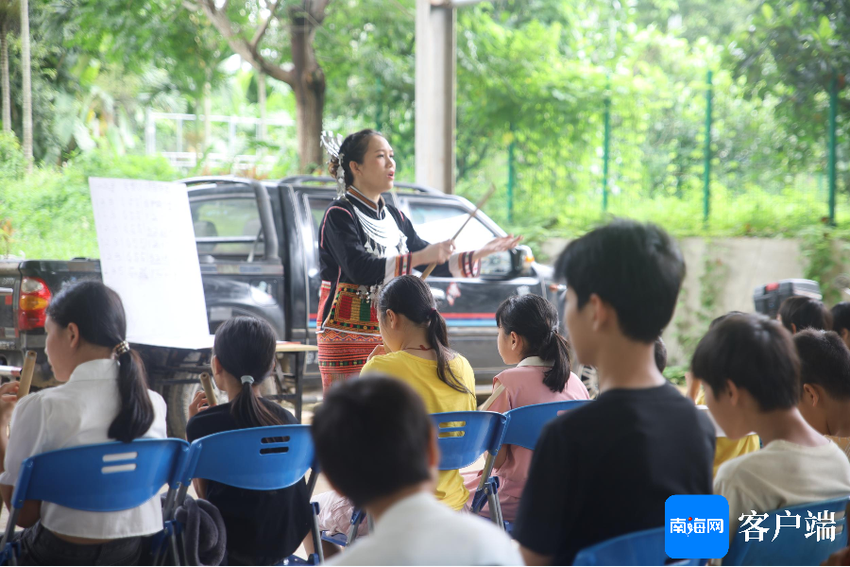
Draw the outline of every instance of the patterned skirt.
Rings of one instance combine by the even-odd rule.
[[[340,284],[328,321],[320,322],[321,329],[317,336],[318,352],[318,363],[322,379],[323,391],[327,391],[334,383],[344,381],[359,374],[374,348],[382,343],[381,334],[375,334],[377,327],[376,314],[365,302],[361,305],[361,300],[356,295],[357,287],[346,284]],[[320,291],[319,314],[324,313],[324,306],[329,297],[331,284],[324,281]],[[351,329],[343,332],[342,328]]]

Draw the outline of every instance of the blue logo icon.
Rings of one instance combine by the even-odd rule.
[[[671,559],[701,559],[722,558],[727,554],[729,546],[729,504],[725,497],[718,495],[675,495],[668,498],[665,504],[665,551]]]

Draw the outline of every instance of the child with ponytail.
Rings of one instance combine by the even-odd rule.
[[[379,374],[390,376],[407,383],[423,400],[428,413],[459,411],[474,411],[476,407],[474,372],[466,359],[449,348],[446,323],[438,311],[429,287],[417,276],[406,275],[395,278],[383,286],[378,300],[377,311],[383,344],[376,348],[363,368],[362,375]],[[347,533],[350,526],[352,505],[334,491],[316,496],[320,505],[319,520],[320,528],[335,533]],[[454,510],[462,510],[470,497],[460,472],[456,471],[439,471],[435,493],[438,500]],[[365,533],[365,521],[359,533]]]
[[[503,413],[509,410],[528,405],[573,400],[589,400],[588,391],[579,378],[571,372],[568,340],[558,333],[558,318],[556,309],[545,299],[537,295],[511,296],[499,306],[495,317],[499,329],[498,349],[504,363],[517,366],[501,373],[494,378],[494,394],[481,409]],[[502,447],[494,463],[494,473],[500,479],[499,498],[505,520],[513,521],[517,512],[521,495],[526,482],[533,452],[526,448],[507,445]],[[472,494],[480,482],[480,471],[464,474],[467,487]],[[490,516],[486,503],[480,514]]]
[[[236,317],[225,321],[218,329],[215,336],[212,369],[216,386],[227,394],[229,402],[209,407],[203,390],[198,391],[189,407],[190,420],[187,425],[187,438],[189,442],[212,434],[239,429],[298,423],[292,414],[277,404],[262,398],[258,390],[273,368],[276,345],[275,333],[267,322],[253,317]],[[232,565],[270,565],[278,563],[295,552],[309,531],[311,518],[306,484],[303,479],[291,487],[273,491],[246,490],[203,479],[195,479],[194,484],[197,495],[215,504],[223,516],[227,533],[227,564]]]
[[[140,437],[166,438],[166,405],[160,395],[148,389],[145,370],[139,354],[131,349],[126,340],[126,318],[121,300],[117,293],[99,281],[84,281],[68,286],[56,295],[47,309],[45,351],[54,375],[60,386],[41,390],[16,401],[17,382],[0,386],[0,459],[3,463],[0,491],[8,508],[22,462],[33,455],[64,448],[114,441],[128,443]],[[21,549],[21,564],[48,565],[136,565],[143,561],[143,537],[162,530],[162,513],[158,496],[136,508],[108,513],[73,510],[49,502],[25,501],[17,525],[26,529],[17,536]],[[12,434],[7,438],[7,426]]]

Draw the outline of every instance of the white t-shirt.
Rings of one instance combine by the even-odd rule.
[[[21,464],[26,458],[49,451],[63,448],[114,441],[107,436],[108,428],[120,410],[118,383],[118,364],[116,360],[100,359],[80,364],[74,371],[66,384],[34,393],[21,399],[14,410],[10,426],[11,433],[4,463],[5,471],[0,477],[0,484],[14,486],[17,481]],[[114,539],[152,534],[163,528],[160,498],[156,496],[143,505],[126,511],[104,513],[80,511],[45,502],[41,506],[41,524],[54,533],[92,539]],[[166,404],[159,394],[149,391],[154,410],[154,422],[144,438],[166,438]]]
[[[326,565],[524,565],[515,545],[506,533],[487,520],[478,516],[454,511],[438,502],[432,494],[421,492],[408,497],[392,506],[376,521],[373,532],[359,539],[339,555],[328,561]]]
[[[850,463],[842,450],[833,441],[818,447],[806,447],[783,440],[774,440],[760,450],[730,460],[720,466],[714,481],[714,492],[727,498],[730,506],[730,541],[736,536],[740,514],[762,514],[787,506],[795,506],[850,495]]]

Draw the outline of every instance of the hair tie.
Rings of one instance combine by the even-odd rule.
[[[129,343],[125,340],[123,340],[114,347],[113,351],[116,355],[120,356],[130,351]]]
[[[437,314],[437,309],[432,307],[429,313],[429,317],[432,318]]]
[[[241,382],[243,385],[247,383],[251,385],[254,381],[253,377],[249,375],[245,375],[240,378]]]

